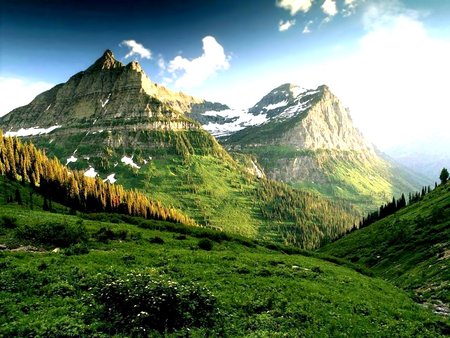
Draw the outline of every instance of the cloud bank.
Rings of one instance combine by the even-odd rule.
[[[190,60],[181,56],[177,56],[169,62],[168,71],[175,80],[175,86],[179,87],[190,88],[197,86],[221,70],[227,70],[230,66],[230,57],[226,55],[223,47],[218,43],[214,37],[210,36],[207,36],[202,39],[203,47],[203,54],[196,58]]]

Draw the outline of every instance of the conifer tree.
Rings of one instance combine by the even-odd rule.
[[[439,177],[441,181],[441,185],[443,185],[448,181],[449,177],[449,173],[447,169],[447,168],[444,167],[441,171],[440,175]]]

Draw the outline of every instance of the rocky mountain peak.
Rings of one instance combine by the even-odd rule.
[[[116,68],[123,67],[123,65],[120,61],[116,60],[112,51],[108,49],[107,49],[100,58],[96,60],[94,64],[89,67],[86,71],[92,71],[108,69],[112,69]]]

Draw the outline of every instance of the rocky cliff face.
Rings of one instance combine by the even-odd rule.
[[[107,50],[94,64],[87,69],[72,76],[66,83],[58,85],[36,97],[30,104],[16,109],[0,119],[0,127],[7,131],[35,127],[45,128],[56,125],[66,127],[77,124],[78,129],[82,123],[86,129],[90,125],[112,124],[114,120],[123,120],[180,121],[185,121],[186,117],[183,113],[191,110],[191,106],[201,104],[206,101],[181,93],[175,93],[150,81],[138,62],[134,61],[124,65],[115,59],[111,51]],[[193,126],[195,123],[181,125],[175,123],[176,129]],[[163,123],[164,131],[171,123]],[[154,130],[157,124],[150,124]]]
[[[320,149],[367,152],[374,155],[374,147],[366,141],[360,131],[355,128],[348,111],[337,97],[331,92],[327,86],[321,86],[313,90],[306,89],[290,84],[285,84],[273,90],[254,106],[248,110],[248,113],[260,118],[262,122],[239,131],[227,138],[225,142],[229,144],[236,144],[241,146],[245,144],[252,145],[280,145],[292,147],[298,150],[316,150]]]
[[[277,143],[295,147],[301,149],[326,149],[351,150],[367,152],[373,154],[373,146],[367,142],[359,131],[354,126],[348,111],[334,94],[333,95],[327,87],[323,86],[319,88],[319,94],[320,98],[312,105],[303,119],[291,129],[279,136]]]
[[[417,189],[423,181],[381,157],[373,145],[369,143],[358,129],[354,126],[348,110],[326,85],[313,89],[307,89],[291,84],[285,84],[274,89],[266,95],[255,105],[242,114],[251,117],[246,119],[246,125],[241,125],[238,130],[227,134],[226,129],[232,130],[234,121],[227,121],[214,129],[220,131],[221,141],[227,148],[256,156],[268,178],[287,182],[296,187],[311,189],[319,192],[329,197],[346,199],[366,210],[376,206],[396,194]]]

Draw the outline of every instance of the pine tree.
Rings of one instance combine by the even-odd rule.
[[[20,205],[22,205],[22,199],[21,194],[19,190],[20,189],[16,189],[15,192],[15,199],[14,197],[15,202],[16,202]]]
[[[447,168],[444,167],[441,171],[440,175],[439,177],[441,181],[441,185],[443,185],[448,181],[449,177],[449,173],[447,169]]]

